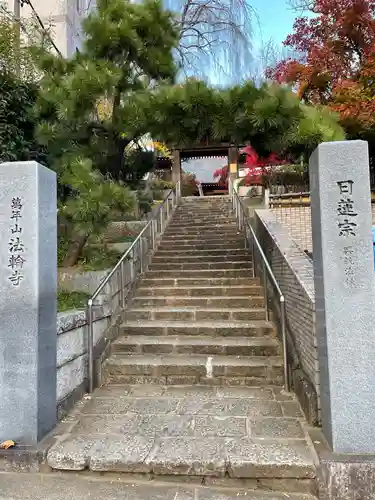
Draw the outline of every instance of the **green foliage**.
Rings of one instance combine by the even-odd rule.
[[[87,245],[84,249],[81,256],[79,258],[77,263],[80,267],[86,271],[90,271],[110,269],[114,267],[120,258],[122,253],[118,251],[110,249],[106,246],[93,246]]]
[[[35,113],[39,119],[38,140],[49,149],[50,166],[58,173],[60,201],[59,214],[71,229],[70,246],[65,264],[70,266],[76,264],[91,233],[100,232],[110,219],[111,214],[129,212],[134,206],[134,197],[126,185],[136,188],[144,176],[153,166],[153,154],[141,150],[138,144],[143,135],[148,132],[142,107],[138,106],[135,97],[139,92],[151,92],[162,81],[173,81],[176,72],[172,52],[179,41],[171,13],[163,9],[160,0],[146,0],[142,3],[134,3],[127,0],[98,0],[96,9],[84,20],[85,43],[82,50],[69,60],[46,53],[40,59],[40,68],[43,73]]]
[[[146,214],[150,212],[152,208],[153,199],[154,199],[152,195],[151,194],[144,191],[139,191],[137,194],[139,211],[140,210],[143,214]]]
[[[13,21],[11,12],[7,12],[3,4],[0,12],[0,73],[17,78],[24,83],[35,83],[40,76],[35,58],[36,54],[35,49],[47,50],[51,46],[48,29],[44,32],[34,15],[27,19],[22,19],[19,33],[15,22]]]
[[[71,292],[63,290],[59,290],[57,294],[57,304],[58,312],[62,312],[73,309],[85,309],[88,300],[91,296],[83,292]]]
[[[152,167],[151,158],[137,149],[137,142],[148,131],[141,103],[135,99],[139,91],[149,93],[161,80],[173,81],[176,72],[172,52],[178,42],[178,34],[174,26],[172,15],[163,9],[160,0],[146,0],[140,4],[122,0],[100,0],[96,9],[84,22],[86,40],[82,51],[68,61],[48,55],[41,59],[41,67],[45,73],[41,83],[41,91],[37,106],[37,113],[43,117],[46,113],[53,116],[39,124],[39,137],[43,144],[52,144],[55,169],[59,168],[61,158],[78,156],[90,158],[94,169],[99,169],[103,175],[109,174],[115,181],[120,179],[134,184]],[[137,175],[132,175],[136,169]]]
[[[197,192],[196,178],[195,174],[186,172],[182,172],[181,185],[181,195],[185,197],[186,196],[192,196],[196,194]]]
[[[154,157],[153,152],[148,151],[144,151],[138,148],[136,149],[132,149],[125,151],[124,164],[121,177],[125,180],[126,184],[134,189],[138,188],[141,182],[146,174],[151,171],[154,166]]]
[[[151,191],[152,189],[153,196],[153,200],[159,200],[164,199],[165,194],[164,191],[168,191],[172,189],[175,185],[173,183],[159,178],[155,178],[152,182],[150,186]]]
[[[309,183],[309,179],[308,164],[303,164],[301,165],[284,165],[276,169],[272,169],[266,180],[268,186],[275,186],[279,185],[286,186],[301,186],[301,188],[305,188]]]
[[[267,156],[271,153],[299,155],[302,151],[307,154],[320,142],[330,140],[340,140],[344,138],[344,134],[337,122],[337,117],[326,108],[303,105],[295,94],[285,86],[263,84],[259,88],[252,82],[226,89],[213,88],[203,82],[192,79],[186,81],[184,85],[164,86],[149,97],[147,113],[151,134],[171,147],[198,144],[202,142],[231,142],[237,144],[251,144],[260,156]]]
[[[14,161],[41,160],[43,155],[34,137],[34,133],[35,123],[31,115],[31,111],[36,97],[36,89],[30,84],[17,80],[11,74],[0,73],[0,162]]]
[[[60,203],[59,210],[59,216],[65,220],[73,224],[76,229],[81,230],[87,233],[95,233],[101,230],[109,221],[113,211],[128,211],[134,207],[135,199],[130,189],[123,185],[104,178],[100,172],[93,169],[90,160],[77,158],[76,160],[66,164],[60,176],[60,182],[70,188],[70,194],[68,198]]]
[[[45,153],[35,139],[35,120],[32,114],[32,109],[37,96],[37,87],[35,83],[37,75],[33,51],[30,46],[34,43],[42,48],[45,44],[40,35],[40,30],[35,25],[34,18],[22,23],[22,34],[27,34],[27,43],[23,42],[25,37],[21,37],[18,45],[18,35],[15,23],[11,21],[10,13],[8,16],[3,9],[0,13],[0,162],[34,160],[45,163]]]
[[[58,233],[57,250],[58,251],[57,255],[57,259],[58,267],[61,267],[67,255],[69,247],[69,241],[66,235],[61,231],[61,227]]]

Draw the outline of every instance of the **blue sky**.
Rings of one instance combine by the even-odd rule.
[[[294,21],[296,17],[296,12],[291,9],[286,0],[249,0],[250,4],[257,12],[262,33],[263,41],[266,42],[271,38],[276,43],[282,43],[288,34],[292,32]],[[254,44],[254,48],[261,48],[261,38],[258,24],[255,20],[254,25],[254,31],[255,31],[253,40]]]

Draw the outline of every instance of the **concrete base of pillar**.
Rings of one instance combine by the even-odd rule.
[[[354,455],[333,453],[330,449],[320,429],[309,429],[310,438],[315,447],[320,463],[317,467],[318,476],[319,496],[319,500],[370,500],[375,498],[375,454]]]

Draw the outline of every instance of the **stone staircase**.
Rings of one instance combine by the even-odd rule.
[[[294,396],[282,390],[283,368],[280,344],[273,324],[266,319],[263,291],[258,279],[253,277],[251,253],[245,248],[244,236],[237,228],[227,197],[184,199],[173,215],[147,273],[141,281],[121,329],[121,336],[112,344],[112,351],[104,366],[104,385],[85,401],[77,405],[69,419],[69,431],[64,427],[59,438],[48,454],[48,465],[54,470],[85,470],[134,474],[165,481],[178,476],[179,480],[224,489],[214,498],[227,499],[245,497],[256,500],[289,498],[293,500],[313,500],[316,490],[316,460],[300,408]]]
[[[264,298],[259,280],[253,278],[251,256],[244,246],[244,235],[238,231],[234,218],[230,216],[228,198],[215,198],[202,201],[197,198],[185,202],[176,211],[146,276],[142,281],[132,307],[122,328],[122,336],[113,344],[113,354],[108,361],[106,369],[108,382],[128,384],[139,383],[264,386],[282,384],[282,358],[273,325],[265,320]]]

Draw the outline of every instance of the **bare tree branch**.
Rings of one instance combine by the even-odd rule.
[[[213,77],[221,83],[240,81],[246,72],[248,72],[253,62],[252,53],[252,22],[256,15],[254,9],[248,5],[247,0],[167,0],[166,6],[177,13],[178,25],[181,35],[180,45],[177,52],[180,63],[186,75],[192,75],[207,78]]]
[[[305,11],[309,11],[313,12],[314,6],[314,0],[288,0],[288,3],[292,9],[300,13],[301,14],[307,12]]]

